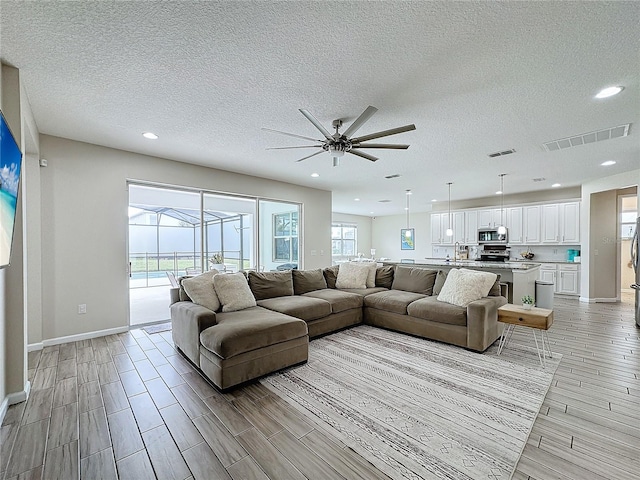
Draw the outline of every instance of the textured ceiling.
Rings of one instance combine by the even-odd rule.
[[[505,194],[547,189],[556,181],[566,187],[640,167],[640,2],[95,2],[18,2],[0,1],[0,59],[20,69],[38,127],[42,133],[329,190],[333,192],[334,211],[368,215],[404,213],[404,190],[412,189],[411,211],[428,211],[432,199],[447,200],[447,182],[452,182],[452,200],[492,196],[499,186],[498,174],[505,173]],[[357,133],[362,135],[415,122],[416,130],[379,141],[411,144],[409,151],[368,150],[381,159],[374,163],[349,154],[334,168],[329,154],[321,154],[297,164],[295,160],[315,150],[265,150],[273,146],[304,145],[306,141],[262,131],[262,126],[320,139],[319,132],[297,110],[307,108],[330,130],[332,119],[354,120],[369,104],[380,109]],[[546,153],[544,142],[633,122],[628,137]],[[603,101],[593,97],[601,88],[620,84],[626,88],[620,95]],[[486,154],[515,147],[516,154],[490,159]],[[143,131],[157,132],[159,141],[143,140]],[[599,164],[612,159],[618,163],[606,169]],[[402,175],[392,180],[383,179],[390,174]]]

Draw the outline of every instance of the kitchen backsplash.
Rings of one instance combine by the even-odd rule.
[[[568,259],[568,250],[581,250],[580,245],[536,245],[528,248],[535,255],[531,262],[566,262]],[[448,254],[453,259],[454,246],[433,246],[432,253],[434,258],[446,258]],[[523,260],[519,253],[526,251],[528,247],[524,245],[515,245],[509,247],[510,251],[510,260]],[[482,247],[478,247],[480,250]]]

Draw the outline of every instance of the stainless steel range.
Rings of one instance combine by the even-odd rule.
[[[510,252],[509,248],[505,245],[484,245],[482,250],[479,251],[479,258],[476,259],[476,261],[499,262],[504,262],[508,261],[510,256]]]

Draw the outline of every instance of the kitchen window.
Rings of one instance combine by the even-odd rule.
[[[338,261],[347,260],[351,257],[355,257],[357,250],[357,226],[352,224],[332,224],[332,258],[334,262]]]

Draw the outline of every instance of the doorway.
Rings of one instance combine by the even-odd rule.
[[[629,295],[634,292],[629,286],[635,282],[635,275],[631,259],[631,243],[636,227],[636,220],[638,216],[637,194],[619,195],[619,225],[620,247],[620,291],[621,295]]]

